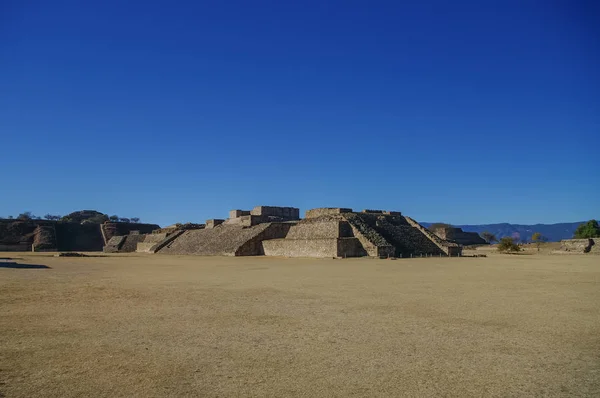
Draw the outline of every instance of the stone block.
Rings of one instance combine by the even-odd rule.
[[[279,218],[283,221],[291,221],[299,219],[299,208],[287,207],[263,206],[257,206],[250,211],[251,215],[266,217]]]
[[[208,219],[210,220],[206,220],[205,228],[208,229],[210,229],[216,227],[216,226],[221,224],[226,220],[220,219]]]
[[[261,216],[253,215],[244,215],[246,216],[242,216],[239,218],[240,220],[239,224],[244,227],[248,227],[260,224],[262,222],[262,218]]]
[[[242,217],[240,216],[250,215],[251,212],[250,211],[242,210],[231,210],[229,213],[229,218],[232,219]]]
[[[351,213],[353,209],[347,208],[314,208],[316,209],[311,209],[306,211],[305,216],[305,218],[314,218],[327,215],[341,214],[346,213]]]

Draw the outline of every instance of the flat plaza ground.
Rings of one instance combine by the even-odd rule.
[[[0,262],[0,397],[161,397],[166,396],[239,397],[254,396],[295,397],[454,396],[459,397],[514,396],[600,396],[600,256],[568,255],[491,255],[486,258],[439,258],[391,260],[359,259],[316,259],[195,257],[154,255],[113,255],[104,257],[62,258],[27,253],[3,253],[0,257],[13,257],[18,265]]]

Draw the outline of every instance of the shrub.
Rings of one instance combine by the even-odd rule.
[[[498,246],[498,251],[505,252],[517,252],[521,250],[520,246],[516,244],[512,237],[504,237],[500,239]]]

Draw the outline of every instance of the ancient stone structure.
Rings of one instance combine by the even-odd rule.
[[[54,225],[38,225],[34,231],[34,239],[32,245],[32,251],[40,252],[45,251],[56,251],[58,246],[56,240],[56,231]]]
[[[432,231],[442,239],[452,241],[462,245],[483,245],[488,243],[475,232],[464,232],[461,228],[449,227],[439,227],[441,228],[436,228]]]
[[[164,232],[160,232],[156,233],[146,234],[143,240],[138,242],[135,249],[136,252],[147,253],[155,253],[161,243],[165,241],[171,235],[176,231],[170,233]]]
[[[252,211],[242,210],[233,210],[229,212],[230,217],[223,222],[228,225],[238,225],[248,227],[263,223],[274,222],[278,222],[295,221],[299,220],[299,209],[291,207],[258,206],[257,206]]]
[[[222,224],[225,220],[223,219],[208,219],[210,220],[206,220],[205,228],[210,229],[211,229],[218,225]]]
[[[322,216],[332,215],[334,214],[351,213],[353,209],[345,208],[314,208],[316,209],[311,209],[306,211],[305,216],[305,218],[316,218]]]
[[[259,206],[250,211],[232,210],[227,220],[208,220],[205,228],[199,228],[174,231],[161,242],[161,247],[147,245],[148,234],[145,241],[137,243],[137,250],[167,254],[226,255],[234,256],[257,255],[300,257],[357,257],[362,256],[385,257],[440,256],[456,256],[461,254],[461,246],[456,243],[447,241],[432,233],[410,218],[404,216],[399,212],[379,210],[364,210],[358,213],[348,208],[322,208],[307,210],[305,220],[299,220],[299,209],[290,207]],[[114,242],[125,248],[125,242]]]
[[[23,220],[1,219],[0,224],[0,251],[102,251],[105,246],[112,236],[129,234],[132,230],[138,230],[143,233],[159,228],[158,224],[114,223],[97,224],[89,222],[89,219],[84,219],[81,223],[49,220]],[[96,216],[90,211],[83,211],[71,214]]]
[[[600,254],[600,238],[590,238],[588,239],[575,239],[561,240],[560,252],[586,254],[584,253]]]
[[[136,230],[138,234],[147,234],[151,232],[160,228],[158,225],[154,224],[130,223],[120,222],[106,222],[101,225],[101,230],[103,237],[104,241],[107,242],[114,236],[122,235],[126,235]]]
[[[331,214],[308,218],[290,226],[288,233],[281,238],[262,241],[264,255],[298,257],[356,257],[369,255],[354,233],[351,225],[339,215]]]

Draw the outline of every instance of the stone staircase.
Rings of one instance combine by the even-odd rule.
[[[185,231],[176,238],[159,250],[158,253],[164,254],[219,255],[233,256],[252,255],[259,255],[264,254],[261,242],[266,239],[275,239],[285,237],[289,230],[291,224],[285,223],[266,223],[246,228],[235,225],[228,225],[222,224],[209,229],[198,229]]]
[[[366,223],[357,213],[350,213],[342,215],[346,219],[353,230],[353,234],[360,242],[368,255],[372,257],[379,257],[386,258],[395,256],[395,248],[373,228]]]
[[[433,233],[413,219],[407,216],[403,216],[409,225],[418,230],[437,246],[441,250],[448,256],[460,256],[462,253],[462,248],[459,244],[445,240]]]
[[[410,225],[401,218],[389,220],[385,218],[378,219],[376,223],[376,228],[383,237],[395,247],[395,257],[406,257],[426,255],[432,255],[437,256],[447,254],[442,250],[426,236],[422,232]]]

